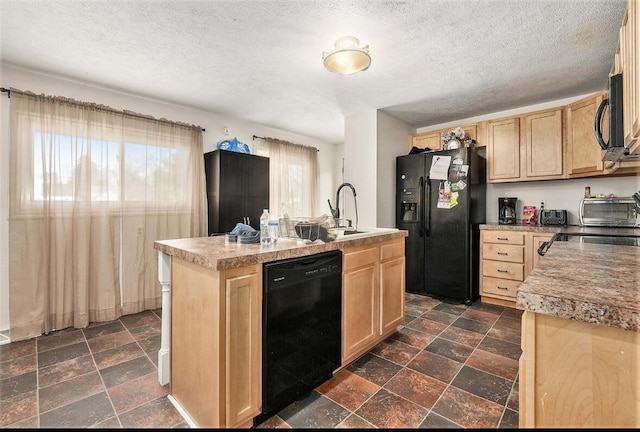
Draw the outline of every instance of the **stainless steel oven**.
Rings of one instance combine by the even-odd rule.
[[[639,226],[638,213],[635,199],[632,197],[616,197],[612,198],[583,198],[580,203],[579,212],[580,225],[585,226],[608,227],[630,227]]]

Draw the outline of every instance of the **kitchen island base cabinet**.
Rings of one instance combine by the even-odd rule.
[[[521,341],[523,353],[520,359],[519,384],[519,427],[524,428],[640,428],[640,332],[626,330],[525,311],[522,317]]]
[[[171,301],[171,393],[174,399],[187,414],[196,426],[218,428],[252,426],[252,419],[261,412],[261,377],[262,275],[262,266],[244,267],[220,271],[216,271],[173,257],[171,267],[172,290]]]
[[[342,366],[343,368],[394,332],[397,327],[404,322],[405,278],[405,241],[401,240],[343,249],[343,267]]]

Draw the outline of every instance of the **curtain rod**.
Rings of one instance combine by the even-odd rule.
[[[301,147],[310,148],[315,149],[318,153],[320,150],[312,146],[308,146],[299,144],[291,143],[292,144]],[[263,139],[263,140],[267,139],[266,137],[256,136],[258,135],[253,135],[253,140],[258,139]]]
[[[129,116],[146,119],[149,120],[150,118],[143,115],[138,115],[134,113],[115,110],[112,111],[117,112],[121,112]],[[0,87],[0,92],[5,93],[7,93],[7,97],[10,98],[11,96],[11,89],[9,88]],[[160,122],[164,121],[160,119],[151,118],[151,120],[162,121]],[[205,132],[206,130],[205,128],[201,128],[202,132]],[[170,123],[178,123],[180,122],[175,122],[167,121]]]

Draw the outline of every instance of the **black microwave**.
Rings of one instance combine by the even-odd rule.
[[[628,149],[624,148],[623,95],[623,76],[622,73],[610,76],[608,88],[608,98],[604,99],[598,108],[596,113],[594,126],[596,139],[602,149],[607,151],[602,160],[615,162],[629,157]],[[607,106],[609,110],[609,137],[604,137],[602,131],[602,120]]]

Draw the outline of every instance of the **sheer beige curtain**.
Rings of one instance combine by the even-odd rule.
[[[157,276],[157,251],[152,247],[155,240],[206,235],[206,202],[201,128],[195,126],[155,119],[98,105],[65,98],[39,95],[11,89],[10,114],[9,292],[11,341],[16,341],[67,327],[84,328],[90,323],[116,319],[122,315],[161,307],[161,294]]]
[[[286,212],[290,217],[317,216],[316,199],[318,175],[318,165],[317,148],[304,146],[272,138],[265,138],[265,143],[270,161],[270,211],[275,211],[278,216],[282,215]]]

